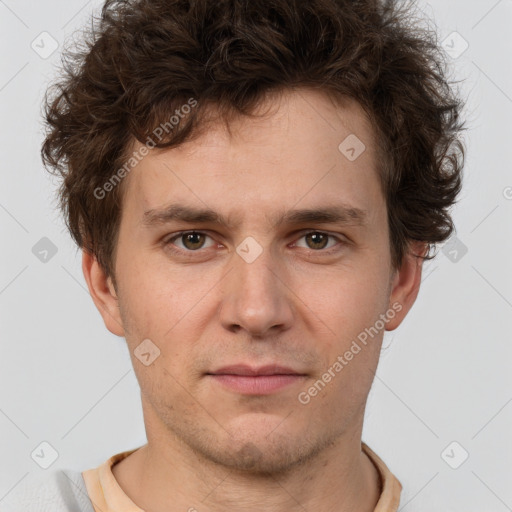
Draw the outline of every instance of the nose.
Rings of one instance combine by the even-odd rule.
[[[267,335],[274,335],[291,327],[293,320],[293,293],[287,284],[282,265],[275,261],[269,249],[265,248],[261,254],[253,261],[249,263],[236,253],[233,258],[233,267],[223,282],[222,306],[220,312],[220,319],[223,327],[231,332],[237,332],[243,329],[250,335],[254,337],[263,337]]]

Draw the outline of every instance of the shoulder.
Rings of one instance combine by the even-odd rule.
[[[81,472],[69,470],[58,470],[51,473],[39,476],[28,481],[23,481],[4,497],[0,503],[0,512],[95,512],[87,492]]]

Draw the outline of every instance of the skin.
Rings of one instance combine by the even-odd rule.
[[[148,443],[112,468],[120,487],[138,506],[148,511],[222,511],[232,508],[243,511],[373,511],[380,494],[380,478],[374,466],[361,449],[361,434],[367,397],[376,371],[384,330],[397,329],[415,301],[421,281],[421,261],[408,253],[400,269],[392,270],[385,201],[377,176],[374,130],[357,103],[350,100],[337,104],[319,91],[300,89],[269,97],[261,107],[272,107],[261,119],[238,118],[231,123],[231,137],[221,123],[214,123],[198,138],[171,149],[150,152],[127,176],[115,263],[116,289],[91,254],[83,253],[83,271],[93,299],[109,331],[126,338],[141,393]],[[308,374],[301,381],[268,395],[248,396],[226,389],[205,374],[226,365],[242,362],[256,366],[277,362]],[[273,226],[270,220],[286,210],[345,204],[367,211],[366,224],[311,222]],[[297,399],[300,392],[308,390],[349,348],[358,335],[396,304],[402,308],[306,406]],[[228,226],[177,221],[148,228],[142,221],[144,212],[175,203],[218,211],[234,223]],[[350,134],[356,134],[367,148],[355,161],[349,161],[337,147]],[[133,353],[144,339],[151,339],[161,354],[147,367]],[[250,235],[263,251],[249,264],[235,250]],[[193,230],[205,234],[189,242],[179,237],[169,241],[176,232]],[[311,239],[310,232],[331,234],[324,249],[325,239]]]

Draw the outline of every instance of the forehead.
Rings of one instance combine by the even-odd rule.
[[[382,206],[382,196],[378,177],[375,138],[372,127],[362,108],[355,101],[347,99],[336,103],[323,93],[308,89],[302,89],[270,98],[258,108],[259,118],[241,116],[231,120],[229,134],[222,123],[212,123],[197,137],[174,148],[163,150],[152,150],[133,169],[127,177],[123,209],[136,210],[139,218],[147,211],[164,207],[173,201],[236,216],[241,221],[241,210],[255,214],[259,211],[267,220],[272,212],[279,213],[295,205],[299,207],[316,206],[320,203],[343,204],[370,212]],[[136,143],[135,150],[142,145]]]

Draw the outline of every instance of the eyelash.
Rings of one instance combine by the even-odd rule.
[[[163,242],[164,246],[169,248],[172,253],[182,255],[189,255],[201,252],[202,248],[195,250],[189,250],[178,248],[171,243],[183,236],[189,234],[200,234],[212,238],[208,233],[202,231],[190,230],[173,234],[170,238],[168,238]],[[311,234],[319,234],[328,236],[330,239],[334,239],[339,243],[328,249],[305,249],[313,253],[320,253],[325,255],[329,255],[340,250],[340,246],[348,245],[347,241],[327,232],[316,230],[312,230],[302,233],[299,239]]]

